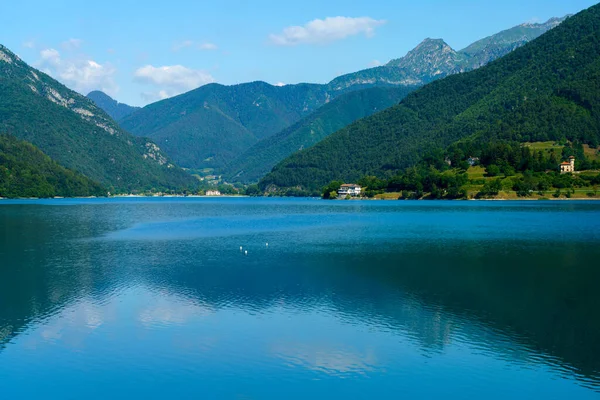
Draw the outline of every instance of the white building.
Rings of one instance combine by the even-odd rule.
[[[221,195],[220,191],[216,190],[209,190],[207,191],[206,192],[206,196],[221,196]]]
[[[575,171],[575,157],[571,156],[570,158],[569,156],[569,162],[564,162],[560,164],[560,172],[563,173],[574,173]]]
[[[362,190],[361,186],[360,186],[356,184],[343,184],[338,191],[338,197],[344,197],[349,196],[353,197],[360,196]]]

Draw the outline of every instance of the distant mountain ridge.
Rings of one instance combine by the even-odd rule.
[[[264,82],[253,82],[244,84],[229,86],[210,84],[175,97],[151,104],[123,119],[120,124],[134,135],[147,136],[155,141],[180,165],[187,168],[221,168],[255,143],[284,129],[329,101],[330,97],[323,85],[308,84],[290,85],[279,87],[270,85]]]
[[[171,163],[156,145],[147,139],[134,137],[120,128],[107,114],[89,99],[69,89],[47,75],[29,66],[4,46],[0,45],[0,129],[0,133],[11,135],[31,143],[63,166],[76,171],[110,188],[120,191],[166,188],[180,188],[195,184],[195,179]]]
[[[468,53],[455,51],[441,39],[427,39],[401,59],[391,61],[385,66],[373,68],[338,77],[326,85],[304,84],[276,87],[263,82],[254,82],[231,86],[215,84],[206,85],[187,93],[149,105],[120,120],[122,127],[134,134],[151,138],[176,162],[184,167],[196,169],[209,168],[223,169],[259,141],[281,132],[339,96],[349,92],[376,87],[401,87],[413,89],[449,75],[477,68],[491,60],[500,57],[556,25],[561,19],[556,19],[543,24],[527,24],[512,28],[473,44]]]
[[[518,142],[567,140],[597,146],[600,140],[600,6],[596,5],[566,20],[559,26],[502,58],[468,73],[458,74],[433,82],[407,96],[401,103],[382,112],[360,120],[333,134],[308,150],[295,153],[277,165],[259,184],[262,190],[273,191],[289,188],[317,191],[332,180],[355,181],[365,176],[393,177],[400,171],[413,166],[431,151],[443,151],[449,146],[460,141],[477,141],[510,140]]]
[[[267,173],[280,161],[294,152],[311,147],[332,133],[361,118],[371,115],[376,112],[381,111],[398,103],[408,94],[414,90],[414,87],[402,87],[371,88],[347,93],[336,98],[294,124],[276,134],[261,140],[235,159],[224,169],[223,174],[228,181],[233,182],[251,183],[257,181]]]
[[[105,111],[108,115],[116,121],[118,121],[140,109],[140,107],[136,107],[121,103],[115,100],[105,93],[101,91],[93,91],[87,94],[87,96],[90,99],[99,107]]]
[[[359,85],[366,87],[377,85],[423,85],[440,78],[453,74],[473,70],[507,54],[562,23],[568,16],[560,18],[553,18],[544,23],[525,23],[506,30],[477,41],[460,51],[455,51],[444,40],[427,38],[405,56],[401,58],[392,60],[383,66],[368,69],[341,76],[328,83],[332,91],[345,91]]]

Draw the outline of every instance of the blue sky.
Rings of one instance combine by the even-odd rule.
[[[33,1],[3,1],[0,10],[2,21],[0,42],[30,63],[83,94],[94,89],[102,89],[120,101],[134,105],[140,105],[180,93],[213,81],[225,84],[262,80],[273,84],[306,82],[325,83],[341,74],[355,71],[402,56],[427,37],[442,38],[457,51],[476,40],[524,22],[539,21],[580,11],[595,4],[594,0],[421,0],[417,1],[391,0],[305,0],[294,2],[265,0],[243,1],[181,1],[129,0],[93,2],[66,0],[37,0]]]

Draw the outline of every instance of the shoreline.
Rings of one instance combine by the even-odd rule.
[[[502,201],[506,202],[529,201],[600,201],[600,197],[592,197],[586,198],[582,197],[568,198],[499,198],[477,199],[473,198],[469,199],[426,199],[408,200],[389,198],[365,198],[341,199],[327,200],[315,197],[297,197],[275,196],[255,196],[255,198],[301,199],[316,199],[328,202],[333,201],[418,201],[427,202],[438,201],[442,202],[487,201]],[[4,201],[27,200],[63,200],[108,199],[144,198],[148,199],[165,198],[210,198],[214,199],[225,198],[253,198],[253,196],[241,195],[228,195],[216,196],[194,195],[173,195],[155,196],[133,195],[113,195],[115,196],[101,197],[90,196],[84,197],[58,197],[46,198],[26,197],[8,198],[0,197],[0,202]]]
[[[112,199],[135,198],[146,198],[150,199],[155,198],[241,198],[252,197],[245,195],[225,195],[217,196],[195,195],[162,195],[160,196],[156,195],[152,196],[138,195],[114,195],[102,197],[95,196],[73,197],[59,197],[61,196],[47,198],[29,197],[22,197],[10,198],[0,197],[0,201],[7,200],[57,200],[94,199]]]

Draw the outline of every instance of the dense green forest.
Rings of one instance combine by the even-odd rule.
[[[67,88],[47,75],[29,66],[0,44],[2,55],[0,61],[0,131],[32,143],[50,157],[66,167],[76,171],[108,187],[111,192],[132,192],[151,189],[160,190],[166,189],[181,190],[195,185],[197,180],[170,162],[152,142],[142,138],[137,138],[124,131],[107,115],[89,99]]]
[[[50,197],[59,196],[63,197],[102,196],[107,195],[107,190],[97,183],[82,175],[61,166],[44,154],[32,144],[17,139],[11,136],[0,134],[0,197],[6,198],[25,197]]]
[[[227,178],[237,177],[245,182],[254,181],[261,177],[283,158],[301,147],[303,140],[291,139],[294,124],[311,124],[306,119],[314,111],[321,113],[313,117],[326,123],[319,108],[350,92],[377,87],[413,88],[458,72],[477,68],[509,52],[557,25],[562,20],[552,20],[543,24],[526,24],[504,31],[475,43],[462,52],[456,52],[441,40],[427,39],[405,56],[386,65],[340,76],[327,84],[305,84],[274,86],[261,81],[229,86],[209,84],[178,96],[151,104],[119,121],[124,128],[136,135],[149,137],[159,145],[174,162],[183,167],[197,170],[210,169],[224,173]],[[330,129],[342,129],[341,121],[348,123],[370,114],[356,109],[356,103],[350,101],[339,105],[347,104],[350,110],[339,110],[345,117],[332,116],[331,125],[316,130],[314,137],[305,141],[311,145],[328,134]],[[277,134],[283,143],[259,141]],[[114,104],[110,103],[105,110],[114,112]],[[330,107],[322,112],[334,111]]]
[[[457,142],[444,151],[436,151],[425,155],[419,163],[388,179],[366,176],[358,180],[358,184],[365,188],[365,196],[370,197],[390,192],[401,193],[400,199],[465,199],[470,197],[485,198],[497,196],[501,191],[514,191],[518,197],[529,197],[535,194],[539,196],[570,197],[576,189],[585,188],[586,197],[596,197],[600,183],[600,173],[596,172],[577,174],[560,174],[558,167],[562,160],[568,160],[570,156],[576,157],[576,171],[589,171],[600,170],[600,160],[597,149],[593,160],[587,156],[581,143],[554,144],[550,149],[536,149],[518,142],[502,140],[484,141],[480,140],[474,141]],[[327,199],[341,185],[341,181],[334,181],[322,189],[322,196]],[[475,177],[471,172],[475,170],[485,171],[482,175]]]
[[[328,95],[323,85],[302,84],[279,87],[262,82],[253,82],[231,86],[217,84],[209,84],[181,95],[151,104],[125,118],[120,122],[123,127],[134,134],[151,138],[182,167],[195,169],[223,167],[230,161],[261,139],[274,134],[289,126],[318,108],[328,100]]]
[[[400,105],[361,120],[330,136],[310,149],[296,153],[280,163],[260,183],[261,190],[273,192],[286,188],[313,192],[335,179],[354,182],[365,175],[388,179],[408,167],[416,165],[423,155],[436,149],[442,150],[461,139],[527,141],[567,140],[596,146],[600,138],[600,7],[595,6],[568,19],[556,28],[500,59],[472,72],[454,75],[432,83],[406,97]]]
[[[295,124],[275,135],[265,138],[246,151],[227,166],[224,173],[228,181],[248,183],[257,181],[268,172],[280,161],[294,152],[303,149],[309,148],[334,132],[359,119],[385,109],[400,102],[407,94],[416,89],[416,87],[403,86],[394,88],[372,88],[348,93],[337,98]]]
[[[338,77],[329,83],[330,88],[337,91],[356,90],[356,87],[391,86],[396,85],[401,82],[420,86],[452,74],[473,70],[507,54],[515,49],[536,38],[561,23],[566,18],[553,18],[545,23],[528,23],[519,25],[477,41],[460,51],[456,51],[441,39],[426,39],[404,57],[392,60],[385,65],[364,70]]]

